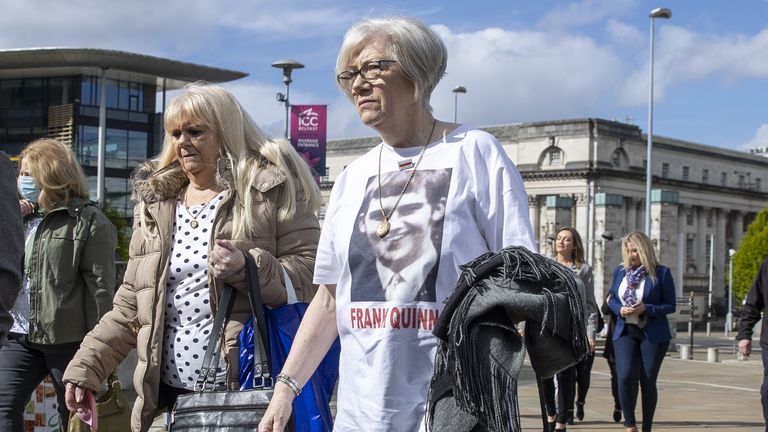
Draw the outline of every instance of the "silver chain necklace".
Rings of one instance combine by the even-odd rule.
[[[383,239],[389,233],[391,226],[389,221],[394,213],[402,198],[413,178],[426,150],[436,126],[436,119],[434,119],[430,133],[424,145],[417,161],[408,179],[394,205],[387,216],[383,206],[381,187],[381,161],[384,144],[382,142],[380,149],[378,163],[378,174],[377,178],[378,182],[378,196],[382,218],[377,227],[376,232],[379,238]]]

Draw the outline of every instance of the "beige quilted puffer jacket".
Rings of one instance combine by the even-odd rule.
[[[158,396],[163,338],[167,275],[176,200],[188,180],[180,169],[161,170],[144,179],[140,171],[135,178],[135,195],[146,203],[144,224],[139,214],[135,214],[134,230],[129,249],[130,256],[122,285],[115,295],[113,310],[105,315],[84,340],[79,350],[65,372],[64,380],[95,391],[133,348],[137,347],[138,361],[133,380],[138,396],[133,408],[131,426],[134,431],[148,431],[158,408]],[[310,301],[318,288],[311,281],[320,230],[316,216],[306,202],[298,201],[294,218],[278,223],[277,204],[279,195],[284,189],[285,174],[273,165],[264,164],[254,190],[252,212],[261,215],[256,234],[251,239],[234,241],[235,246],[254,257],[259,268],[262,297],[266,305],[284,305],[286,298],[282,267],[287,271],[299,300]],[[245,289],[244,271],[227,280],[215,280],[209,276],[210,300],[214,314],[224,282],[232,283],[238,291],[231,318],[225,330],[225,347],[231,388],[238,387],[238,335],[244,323],[250,316],[250,308]],[[233,194],[229,193],[220,205],[208,245],[209,254],[215,239],[231,239]],[[143,172],[152,172],[149,166]]]

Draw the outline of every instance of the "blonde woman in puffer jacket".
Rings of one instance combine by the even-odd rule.
[[[311,279],[320,231],[315,212],[320,203],[319,190],[306,164],[285,140],[267,139],[236,99],[219,86],[192,84],[170,102],[164,116],[165,136],[162,154],[139,169],[134,177],[134,231],[125,278],[115,297],[114,307],[87,337],[63,376],[67,384],[67,406],[72,411],[85,408],[85,392],[95,390],[135,346],[139,361],[133,377],[138,396],[133,409],[131,426],[134,431],[147,431],[159,409],[172,406],[179,395],[191,392],[201,366],[223,283],[230,283],[238,290],[232,315],[225,329],[224,352],[217,383],[238,389],[238,334],[250,315],[244,271],[244,253],[252,254],[258,266],[263,303],[273,306],[286,303],[286,277],[290,279],[299,300],[310,301],[317,290]]]

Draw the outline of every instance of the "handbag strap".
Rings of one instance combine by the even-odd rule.
[[[256,357],[254,352],[254,388],[273,387],[274,383],[271,376],[271,361],[269,340],[263,304],[261,298],[259,277],[258,276],[258,268],[253,257],[249,254],[244,253],[246,265],[246,283],[248,290],[250,303],[254,319],[254,329],[258,331],[259,339],[261,343],[258,344],[261,354],[261,363],[256,361]],[[254,338],[255,345],[258,339]],[[256,381],[261,377],[261,382]]]
[[[270,388],[274,385],[271,375],[271,363],[266,324],[260,293],[260,285],[256,263],[250,254],[243,253],[245,260],[245,280],[254,321],[254,328],[259,331],[254,339],[254,343],[259,345],[261,362],[254,361],[254,388]],[[223,330],[230,317],[233,307],[236,293],[231,284],[225,284],[214,320],[206,352],[203,359],[201,371],[195,383],[195,391],[201,391],[215,387],[215,381],[221,353],[221,347],[224,343]],[[260,383],[256,380],[261,377]]]
[[[289,275],[285,268],[281,264],[282,271],[284,276],[286,292],[287,302],[286,304],[293,304],[298,303],[298,301],[295,290]]]
[[[214,320],[213,326],[211,331],[207,348],[203,358],[202,366],[194,387],[195,391],[205,391],[210,384],[212,390],[215,386],[215,381],[220,357],[219,350],[219,340],[225,324],[229,319],[234,303],[234,290],[231,285],[226,284],[222,293]]]
[[[107,381],[108,389],[111,391],[117,391],[122,389],[122,384],[116,371],[111,373],[108,377]]]

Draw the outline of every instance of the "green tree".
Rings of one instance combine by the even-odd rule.
[[[128,235],[128,222],[116,209],[105,206],[102,210],[105,215],[114,225],[117,231],[117,244],[116,253],[120,260],[125,261],[128,259],[129,236]]]
[[[761,211],[753,222],[749,226],[747,232],[744,236],[733,258],[733,284],[734,296],[739,300],[743,300],[746,296],[758,272],[763,259],[768,255],[768,208]]]

